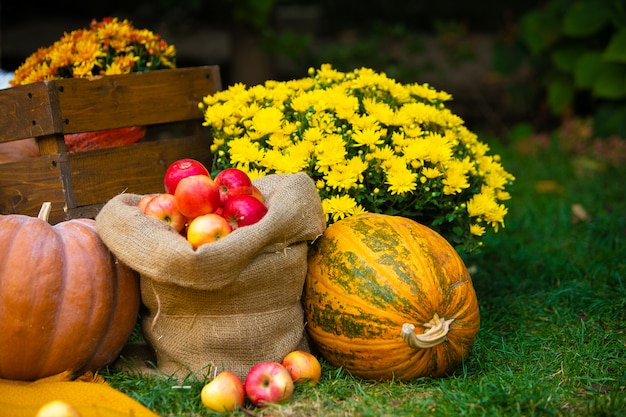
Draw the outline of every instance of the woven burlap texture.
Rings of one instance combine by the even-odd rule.
[[[254,183],[264,196],[269,211],[258,223],[236,229],[227,237],[194,250],[189,242],[163,222],[142,214],[136,206],[142,196],[133,194],[121,194],[108,201],[96,217],[97,230],[104,242],[119,259],[141,274],[141,300],[147,309],[142,315],[142,332],[155,351],[159,370],[168,375],[205,377],[208,372],[228,370],[243,378],[254,364],[264,361],[280,361],[289,352],[296,349],[308,350],[304,329],[304,317],[300,300],[306,274],[308,243],[322,234],[326,226],[320,199],[313,181],[304,173],[294,174],[275,174],[257,179]]]

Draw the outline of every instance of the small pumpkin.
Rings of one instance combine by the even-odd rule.
[[[132,144],[141,140],[145,135],[147,130],[145,126],[132,126],[120,128],[71,134],[66,134],[64,138],[68,152],[77,152],[121,146]]]
[[[40,152],[37,143],[32,137],[27,139],[23,139],[10,142],[6,142],[0,143],[0,164],[11,162],[21,161],[26,159],[40,157]]]
[[[102,368],[116,359],[135,326],[140,302],[138,274],[115,259],[98,235],[94,219],[75,219],[51,225],[46,221],[49,208],[48,203],[38,218],[15,214],[0,216],[0,330],[0,378],[30,381],[68,371],[77,374]]]
[[[412,220],[403,217],[369,213],[349,217],[332,224],[314,243],[309,251],[308,270],[304,288],[303,299],[308,334],[321,354],[331,365],[344,368],[354,375],[367,379],[384,380],[388,379],[409,380],[420,377],[441,377],[453,371],[468,356],[480,326],[479,308],[471,278],[461,258],[452,246],[437,232]]]

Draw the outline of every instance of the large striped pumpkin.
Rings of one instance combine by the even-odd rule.
[[[437,377],[446,375],[459,366],[469,353],[480,326],[479,309],[471,278],[463,262],[453,247],[440,235],[431,229],[407,218],[378,214],[365,214],[348,217],[333,224],[314,243],[309,252],[309,264],[303,297],[308,333],[323,357],[332,365],[346,369],[356,376],[368,379],[393,379],[408,380],[420,377]]]

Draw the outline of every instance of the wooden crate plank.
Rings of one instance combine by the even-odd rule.
[[[210,166],[210,137],[201,126],[202,114],[197,105],[203,97],[222,89],[218,65],[93,78],[52,80],[0,91],[0,113],[7,116],[0,119],[0,143],[30,137],[37,137],[42,156],[35,159],[0,165],[0,213],[36,215],[42,202],[50,201],[54,204],[49,222],[54,223],[77,217],[95,217],[101,207],[112,197],[122,192],[141,194],[163,191],[162,179],[166,169],[176,159],[192,157]],[[108,129],[144,124],[156,135],[149,135],[140,143],[123,147],[67,154],[63,138],[63,134]],[[191,126],[188,133],[180,130]]]
[[[71,171],[75,204],[68,207],[72,210],[82,207],[104,203],[116,195],[124,192],[140,194],[163,192],[163,177],[168,166],[177,159],[189,157],[210,165],[210,149],[211,140],[210,136],[195,136],[143,142],[122,147],[103,149],[69,154],[69,164]]]
[[[0,143],[20,139],[53,134],[62,131],[63,127],[56,88],[53,80],[21,86],[0,90],[0,137]]]
[[[109,76],[92,79],[68,79],[56,80],[59,90],[59,98],[65,133],[99,130],[138,125],[147,125],[202,118],[202,114],[197,105],[206,95],[212,94],[221,88],[218,66],[207,66],[172,70],[162,70],[118,76]]]
[[[106,203],[101,203],[99,204],[95,204],[87,206],[83,206],[74,208],[67,208],[67,214],[69,219],[86,218],[90,218],[94,219],[102,208]]]
[[[0,164],[0,214],[23,214],[33,216],[37,216],[42,203],[49,200],[52,204],[52,209],[49,219],[50,223],[54,224],[67,219],[65,209],[65,199],[59,164],[60,166],[59,155],[48,155],[40,157],[11,163]]]

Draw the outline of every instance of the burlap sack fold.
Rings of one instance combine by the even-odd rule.
[[[304,173],[270,175],[253,181],[267,200],[268,213],[256,224],[236,229],[227,237],[214,243],[202,245],[195,251],[189,242],[163,222],[143,215],[136,206],[142,196],[122,193],[107,202],[96,218],[97,229],[103,241],[119,259],[141,274],[141,299],[148,311],[142,317],[142,329],[145,337],[155,350],[158,367],[164,373],[181,377],[217,370],[229,370],[243,378],[254,364],[263,361],[279,361],[291,350],[308,348],[304,332],[304,318],[300,299],[306,274],[308,243],[323,233],[326,224],[319,196],[312,180]]]

